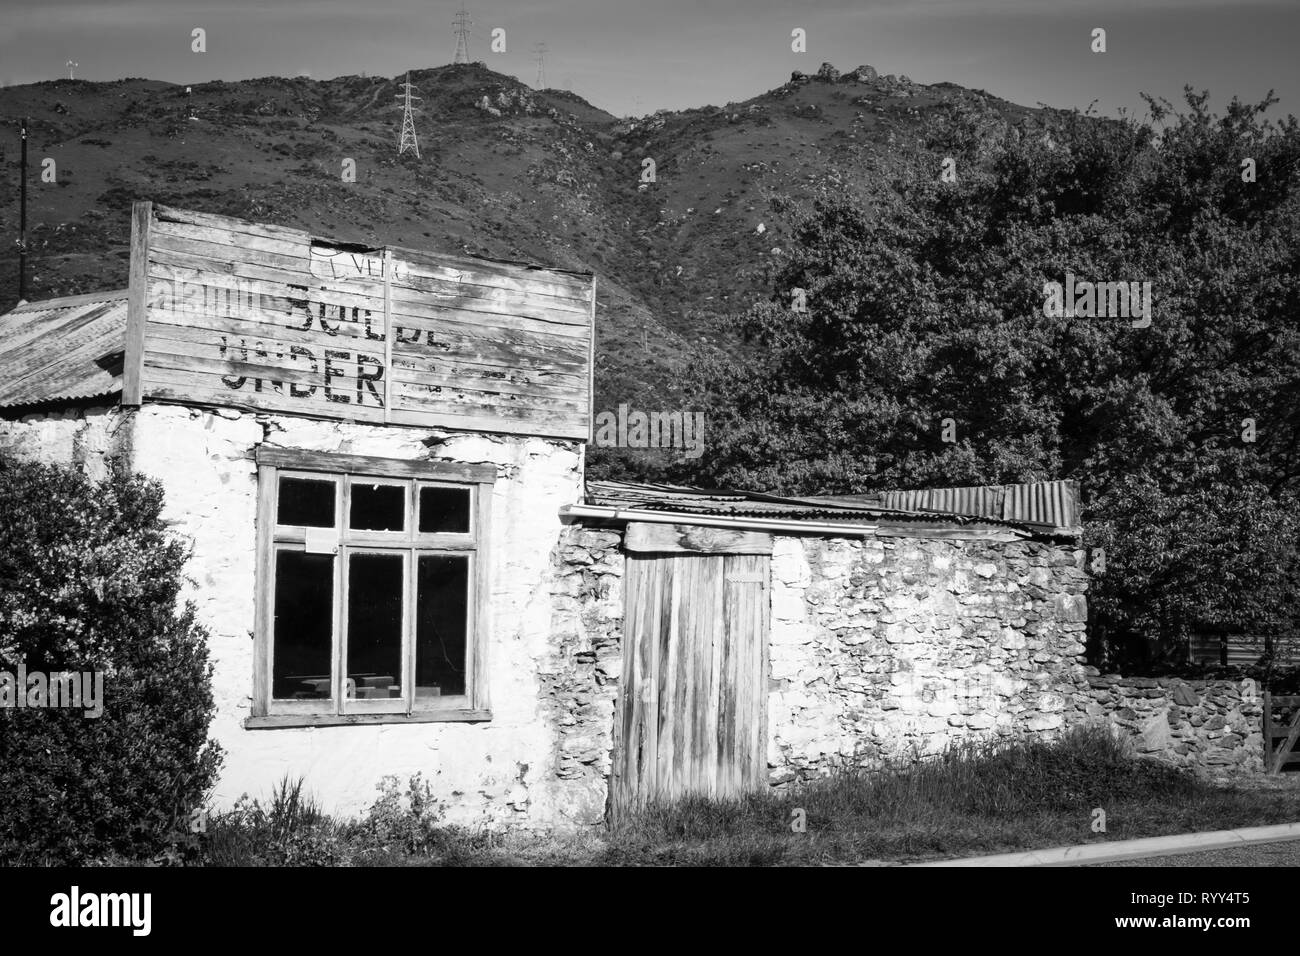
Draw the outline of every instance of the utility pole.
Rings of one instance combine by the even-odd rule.
[[[536,89],[541,90],[546,89],[545,72],[545,56],[547,49],[545,42],[534,43],[533,51],[537,64],[537,74]]]
[[[409,149],[414,151],[418,160],[420,157],[418,141],[413,120],[413,101],[417,101],[422,98],[412,95],[413,87],[409,80],[409,71],[403,86],[405,94],[399,94],[398,99],[404,99],[404,111],[399,150],[399,156],[403,154]]]
[[[457,40],[453,63],[458,64],[470,64],[468,49],[468,37],[471,31],[472,21],[462,1],[461,7],[455,16],[454,21]]]
[[[18,294],[20,301],[25,301],[27,296],[27,189],[28,167],[28,131],[29,119],[25,117],[21,120],[21,151],[20,168],[21,172],[20,195],[19,275]]]

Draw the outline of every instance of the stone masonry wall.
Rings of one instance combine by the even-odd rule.
[[[1263,771],[1262,701],[1253,682],[1134,678],[1100,674],[1095,668],[1088,668],[1087,686],[1074,695],[1070,722],[1105,722],[1131,740],[1137,753],[1214,776],[1226,776]]]
[[[25,415],[18,419],[0,420],[0,453],[52,463],[76,464],[95,480],[103,479],[115,459],[126,461],[130,457],[132,413],[116,407],[96,406],[84,408],[77,408]]]
[[[575,823],[589,825],[603,822],[607,800],[617,693],[622,669],[622,629],[624,614],[622,528],[590,524],[564,526],[553,555],[551,640],[544,655],[537,661],[542,705],[559,734],[552,740],[548,762],[559,779],[571,782],[566,791],[574,802],[567,811]]]
[[[908,758],[939,752],[951,740],[969,735],[1054,735],[1065,726],[1067,707],[1087,686],[1083,659],[1086,615],[1083,552],[1067,544],[889,537],[845,538],[779,537],[774,549],[769,717],[769,779],[777,785],[826,773],[838,765],[873,767],[890,758]]]

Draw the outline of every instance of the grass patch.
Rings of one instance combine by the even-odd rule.
[[[513,832],[505,834],[444,824],[442,809],[418,774],[403,788],[394,777],[384,779],[378,799],[361,819],[339,822],[323,814],[298,783],[282,780],[267,806],[246,799],[211,823],[195,862],[217,865],[807,865],[952,857],[1294,821],[1300,817],[1296,791],[1224,786],[1158,762],[1138,758],[1105,728],[1075,728],[1056,741],[960,742],[931,759],[892,765],[874,772],[844,771],[780,793],[760,793],[734,800],[694,798],[642,810],[601,831],[570,836]],[[1105,809],[1107,832],[1092,832],[1093,808]],[[806,823],[803,833],[791,829],[797,817]]]
[[[843,771],[779,795],[757,794],[735,801],[686,800],[670,806],[650,808],[613,827],[602,862],[677,864],[805,864],[953,857],[1292,821],[1300,817],[1295,794],[1224,787],[1168,765],[1135,757],[1127,744],[1102,727],[1079,727],[1051,743],[1026,740],[958,742],[937,757],[871,772]],[[1105,810],[1107,832],[1092,832],[1093,808]],[[792,832],[796,812],[802,811],[806,832]]]

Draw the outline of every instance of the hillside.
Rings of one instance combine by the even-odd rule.
[[[957,105],[986,114],[993,128],[1030,121],[1034,111],[948,84],[922,86],[864,68],[841,75],[828,66],[743,102],[630,119],[613,117],[567,91],[536,91],[479,63],[410,72],[423,98],[416,120],[422,155],[397,157],[402,77],[341,77],[331,80],[267,78],[186,87],[135,78],[105,83],[65,80],[0,89],[0,165],[13,171],[18,157],[17,119],[31,116],[29,217],[31,246],[29,298],[124,286],[126,280],[130,203],[137,198],[297,227],[344,240],[527,260],[598,274],[597,409],[628,402],[643,408],[671,407],[684,362],[704,348],[732,347],[716,320],[766,294],[766,272],[780,258],[790,220],[818,192],[864,190],[900,150],[915,148],[926,116]],[[0,202],[0,307],[16,300],[17,175],[10,175]],[[47,156],[57,162],[57,184],[40,182],[41,164]],[[656,160],[656,183],[640,183],[644,157]],[[342,161],[356,160],[357,182],[341,182]]]

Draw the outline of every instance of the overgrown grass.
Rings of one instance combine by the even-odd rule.
[[[1080,728],[1051,743],[1020,740],[1009,742],[961,741],[936,758],[870,772],[843,771],[781,795],[757,794],[736,801],[685,800],[670,806],[650,808],[613,828],[602,863],[762,864],[886,861],[968,855],[1300,820],[1300,805],[1295,792],[1266,792],[1220,786],[1165,764],[1136,758],[1123,742],[1103,728]],[[1094,809],[1105,811],[1106,832],[1093,832]],[[805,822],[804,833],[792,829],[799,818]]]
[[[214,821],[203,843],[202,860],[211,865],[781,865],[907,860],[968,855],[1300,820],[1298,792],[1221,786],[1161,763],[1135,758],[1124,743],[1103,728],[1076,728],[1055,742],[963,742],[930,759],[869,772],[843,771],[781,794],[761,793],[734,800],[686,799],[667,806],[652,806],[623,818],[603,832],[573,836],[493,833],[442,824],[443,811],[418,775],[403,791],[394,777],[384,780],[380,797],[361,820],[339,823],[325,816],[302,792],[301,782],[282,781],[266,808],[250,800]],[[1098,807],[1105,812],[1106,832],[1092,830]]]

